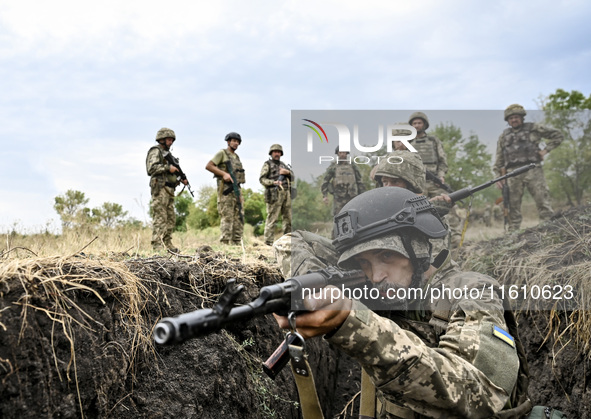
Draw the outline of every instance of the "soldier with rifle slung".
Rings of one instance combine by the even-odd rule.
[[[291,201],[292,197],[292,183],[294,180],[294,174],[289,165],[281,161],[283,154],[283,147],[279,144],[273,144],[270,148],[269,153],[270,159],[266,160],[262,167],[260,174],[259,181],[265,188],[265,200],[267,212],[267,216],[265,224],[264,236],[265,244],[271,246],[274,241],[275,227],[280,215],[282,219],[283,234],[291,233],[292,211]]]
[[[241,143],[241,136],[235,132],[231,132],[226,135],[227,148],[219,151],[206,165],[206,170],[212,172],[217,180],[217,206],[220,217],[220,227],[221,233],[220,242],[223,244],[229,244],[240,245],[242,240],[244,224],[243,203],[243,199],[240,185],[245,183],[245,172],[239,157],[236,152],[237,148]]]
[[[541,220],[546,220],[554,214],[551,206],[549,191],[541,164],[546,154],[558,146],[563,140],[563,135],[559,130],[546,127],[537,123],[524,123],[525,109],[520,104],[511,104],[504,112],[504,118],[509,125],[500,136],[497,144],[496,159],[493,169],[499,175],[510,173],[519,167],[531,163],[535,163],[537,167],[527,173],[497,184],[498,189],[503,189],[503,199],[505,210],[505,221],[508,231],[514,231],[519,229],[522,221],[521,209],[522,197],[526,187],[534,199]],[[544,149],[540,149],[540,144],[544,138],[547,142]]]
[[[150,183],[152,203],[153,222],[152,247],[157,251],[165,247],[175,252],[179,251],[172,244],[172,233],[175,227],[176,219],[174,208],[175,188],[181,183],[188,186],[188,181],[178,164],[178,160],[170,153],[170,149],[176,138],[175,132],[169,128],[161,128],[156,135],[156,141],[158,145],[151,147],[146,157],[146,167],[147,173],[150,177]]]

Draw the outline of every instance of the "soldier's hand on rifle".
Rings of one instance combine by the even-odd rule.
[[[453,202],[449,195],[445,194],[441,194],[430,199],[431,202],[436,201],[444,201],[448,203],[449,204],[453,204]]]
[[[444,176],[441,176],[440,179],[442,184],[445,184]]]
[[[328,202],[328,198],[327,196],[323,196],[323,200],[324,204],[328,204],[329,200]]]
[[[280,174],[283,175],[290,175],[290,171],[284,168],[280,168]]]
[[[230,174],[226,172],[224,172],[223,177],[224,182],[229,183],[233,183],[233,182],[232,178]]]
[[[543,160],[544,160],[545,155],[549,153],[548,152],[546,149],[541,149],[543,150],[539,150],[540,159]]]
[[[187,185],[188,184],[188,180],[187,179],[183,179],[182,181],[181,179],[181,183],[184,183],[182,184]]]
[[[170,173],[174,173],[179,171],[175,166],[171,165],[170,165],[169,169]]]
[[[341,326],[349,315],[352,305],[352,301],[347,298],[335,298],[341,294],[341,290],[333,286],[329,286],[316,293],[321,298],[313,298],[313,294],[304,299],[304,306],[311,311],[297,314],[296,319],[296,324],[297,332],[301,334],[305,339],[326,334]],[[285,329],[289,329],[290,327],[287,317],[281,316],[274,314],[279,326]]]
[[[499,189],[503,189],[504,183],[507,180],[504,180],[496,182],[496,187]]]

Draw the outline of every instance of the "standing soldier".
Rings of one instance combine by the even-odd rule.
[[[265,188],[265,198],[267,213],[264,235],[265,243],[270,246],[274,243],[274,229],[280,214],[282,218],[283,230],[283,234],[291,233],[291,183],[294,178],[293,172],[285,163],[280,160],[283,155],[283,150],[281,144],[274,144],[270,147],[269,154],[272,157],[264,163],[260,174],[259,181]]]
[[[445,176],[448,170],[447,157],[443,148],[441,140],[436,137],[431,135],[427,135],[426,131],[430,126],[429,121],[425,113],[421,112],[414,112],[409,119],[409,124],[413,126],[417,131],[417,137],[411,142],[421,157],[427,173],[425,190],[424,194],[430,198],[447,193],[440,185],[445,183]],[[459,246],[461,239],[461,225],[462,219],[457,213],[456,207],[453,207],[445,218],[449,226],[451,243],[454,246]],[[433,177],[437,178],[437,182],[433,180]]]
[[[333,194],[333,215],[338,214],[340,210],[346,203],[359,194],[364,192],[366,188],[362,180],[361,174],[355,165],[351,163],[348,157],[349,152],[339,152],[339,146],[334,150],[337,157],[337,162],[330,165],[325,173],[323,182],[321,188],[324,203],[327,204],[328,200],[327,193]]]
[[[444,177],[448,170],[447,159],[441,141],[437,137],[425,134],[429,126],[429,121],[426,115],[422,112],[414,112],[409,119],[409,124],[413,126],[417,131],[417,137],[411,142],[421,157],[426,170],[435,175],[442,183],[446,183]],[[432,180],[427,175],[427,180],[425,194],[429,198],[440,195],[446,192]]]
[[[223,244],[230,244],[241,245],[244,223],[242,204],[243,206],[243,199],[240,185],[245,183],[245,172],[236,151],[241,142],[241,136],[235,132],[231,132],[224,137],[228,147],[219,151],[206,165],[206,170],[212,172],[217,180],[217,202],[218,212],[220,216],[220,227],[221,233],[220,242]]]
[[[514,231],[519,229],[522,221],[521,209],[522,197],[526,186],[536,204],[540,219],[544,220],[550,218],[553,212],[550,202],[549,190],[545,180],[544,173],[540,163],[546,154],[562,143],[564,137],[559,130],[546,127],[537,123],[524,123],[525,109],[520,104],[511,104],[504,112],[504,118],[510,126],[503,131],[498,141],[494,171],[499,175],[510,172],[517,168],[530,163],[538,164],[535,168],[523,174],[498,183],[497,186],[502,189],[506,181],[509,188],[509,220],[508,231]],[[547,142],[545,148],[540,150],[540,144],[544,138]]]
[[[174,209],[174,205],[175,189],[179,182],[175,173],[179,171],[175,166],[171,165],[167,159],[167,155],[170,154],[170,149],[176,138],[175,133],[171,128],[161,128],[156,135],[156,140],[158,145],[151,147],[148,152],[146,160],[146,166],[147,174],[151,177],[150,183],[152,203],[153,223],[153,231],[151,243],[155,250],[160,250],[164,246],[172,251],[178,251],[172,244],[172,232],[175,226],[176,220]],[[187,184],[186,178],[182,183]]]

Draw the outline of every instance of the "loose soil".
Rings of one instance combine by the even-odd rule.
[[[220,253],[205,250],[189,258],[165,257],[130,259],[125,255],[98,258],[82,255],[68,257],[0,260],[0,418],[300,418],[295,385],[287,367],[273,381],[262,372],[261,364],[284,339],[272,316],[266,316],[235,324],[225,330],[172,346],[155,346],[151,339],[153,326],[162,318],[212,306],[230,277],[246,287],[238,303],[254,299],[260,287],[284,280],[272,261],[261,255],[259,262],[246,264]],[[531,376],[530,395],[535,403],[559,408],[572,418],[591,418],[589,347],[590,322],[585,311],[524,311],[519,312],[520,336],[527,350]],[[507,281],[518,281],[517,274],[506,267],[522,260],[533,261],[541,251],[551,249],[539,262],[553,275],[577,275],[561,268],[581,269],[582,263],[589,260],[591,239],[591,208],[583,207],[560,214],[552,221],[522,232],[486,242],[469,243],[456,255],[466,268],[479,270]],[[310,359],[326,418],[351,417],[357,409],[358,401],[350,404],[347,414],[339,415],[359,390],[359,367],[320,338],[308,342]]]

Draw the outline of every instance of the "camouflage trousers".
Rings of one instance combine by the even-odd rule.
[[[509,225],[507,230],[512,231],[519,230],[522,220],[521,208],[523,195],[526,187],[529,192],[535,201],[539,216],[542,221],[548,219],[555,213],[551,207],[549,190],[544,175],[543,168],[539,166],[525,173],[515,177],[507,179],[510,193]]]
[[[151,243],[154,248],[158,248],[164,246],[168,248],[172,247],[172,233],[175,227],[176,219],[174,208],[174,189],[169,187],[158,185],[155,179],[151,183],[152,210],[153,216],[153,230]]]
[[[266,204],[267,215],[264,233],[264,239],[266,244],[270,245],[274,242],[275,226],[280,215],[282,218],[283,230],[283,234],[291,233],[291,222],[292,218],[291,209],[291,198],[289,189],[282,190],[278,189],[276,193],[272,196],[277,198],[272,202]]]
[[[240,244],[242,239],[244,225],[243,220],[240,219],[240,212],[236,196],[233,192],[225,196],[220,192],[218,194],[217,207],[220,218],[220,232],[221,230],[220,242],[227,244],[231,243],[236,244]]]

